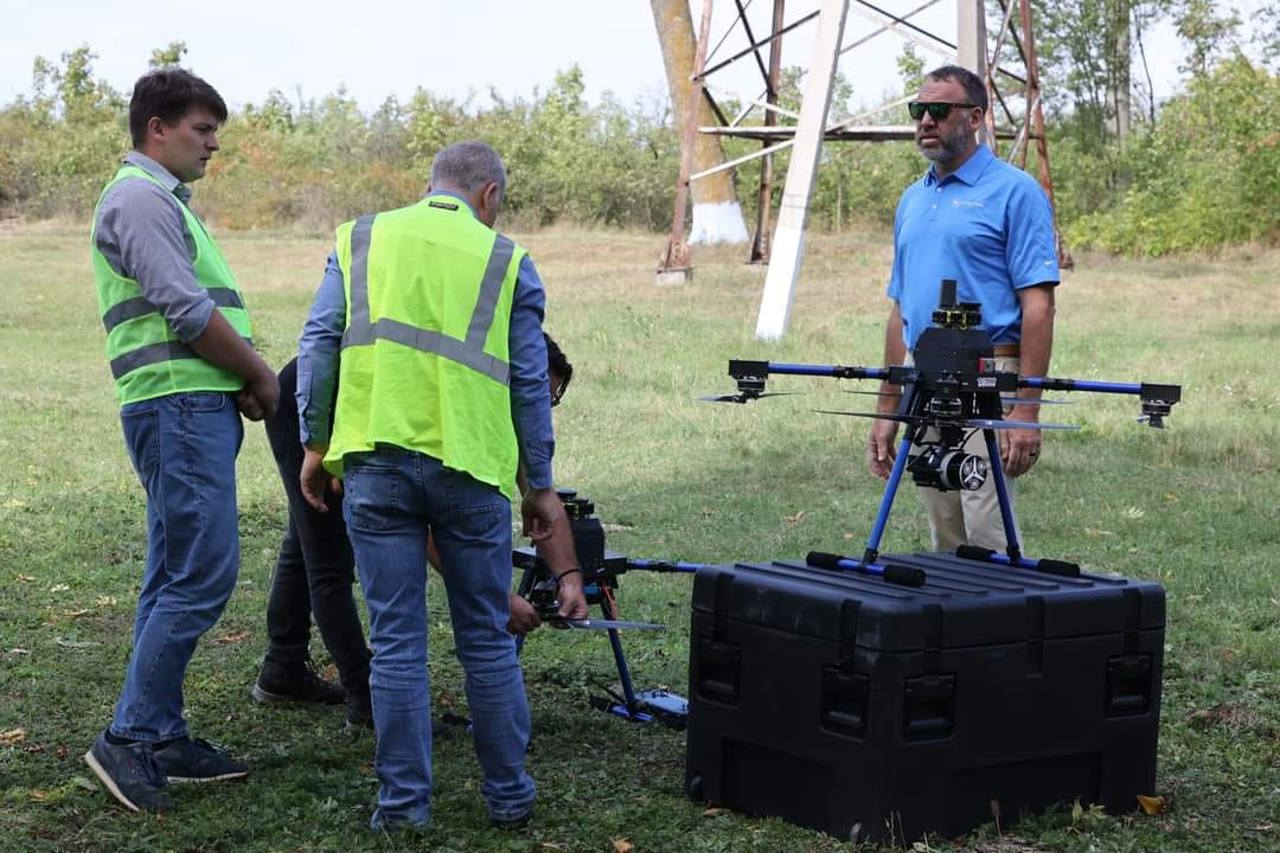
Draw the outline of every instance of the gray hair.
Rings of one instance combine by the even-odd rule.
[[[501,196],[505,196],[506,173],[501,158],[489,144],[476,140],[455,143],[438,152],[434,157],[431,170],[431,184],[435,189],[447,185],[469,193],[477,191],[489,182],[496,182]]]

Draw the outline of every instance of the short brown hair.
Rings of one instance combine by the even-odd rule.
[[[151,71],[139,78],[135,84],[129,105],[129,125],[133,146],[138,147],[145,141],[147,125],[151,117],[159,117],[166,125],[173,126],[194,107],[203,107],[209,110],[221,124],[227,120],[228,112],[225,102],[216,90],[201,78],[185,70],[176,68],[165,68]]]

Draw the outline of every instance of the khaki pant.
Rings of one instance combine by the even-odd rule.
[[[977,490],[944,492],[930,488],[917,488],[918,493],[927,510],[933,550],[953,551],[960,545],[966,544],[1003,551],[1007,545],[1000,513],[999,503],[993,475],[989,474],[986,482]],[[978,429],[964,445],[965,451],[983,458],[989,465],[1000,464],[998,459],[993,463],[989,456],[982,431]],[[996,357],[996,366],[998,371],[1018,373],[1019,359],[1015,357]],[[1011,511],[1014,503],[1014,479],[1005,478]],[[925,440],[938,440],[938,430],[929,429],[925,435]],[[1015,532],[1020,542],[1023,537],[1014,516]],[[911,358],[908,354],[907,365],[911,365]]]

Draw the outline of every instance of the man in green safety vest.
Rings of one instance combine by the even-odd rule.
[[[129,122],[133,148],[98,200],[91,240],[92,266],[127,449],[147,496],[148,551],[134,623],[133,648],[112,722],[95,741],[84,759],[111,793],[130,810],[162,811],[172,806],[166,789],[169,783],[243,778],[249,769],[203,739],[191,738],[183,712],[183,679],[197,640],[217,621],[236,583],[239,560],[235,464],[243,433],[240,413],[257,420],[276,409],[279,388],[274,373],[252,347],[250,320],[240,288],[216,243],[189,206],[190,184],[204,175],[209,158],[218,150],[217,131],[228,115],[223,99],[207,82],[179,68],[150,71],[136,82],[130,103]]]
[[[513,636],[507,631],[512,541],[510,505],[520,462],[529,487],[521,503],[526,534],[542,544],[542,555],[560,579],[561,613],[582,618],[587,611],[567,520],[552,483],[553,440],[546,350],[541,328],[545,299],[538,275],[523,248],[493,230],[505,190],[505,170],[497,152],[482,142],[460,142],[440,151],[433,161],[430,192],[418,205],[359,218],[338,227],[336,246],[300,340],[297,379],[304,457],[300,485],[309,504],[325,513],[324,490],[330,474],[345,477],[343,509],[370,618],[372,711],[377,740],[375,769],[382,786],[371,824],[377,830],[428,823],[432,788],[430,705],[427,670],[426,574],[428,533],[439,552],[458,656],[464,666],[475,750],[485,778],[481,787],[491,822],[504,828],[526,822],[533,808],[534,784],[523,767],[531,723]],[[328,411],[337,379],[336,415],[330,432]]]

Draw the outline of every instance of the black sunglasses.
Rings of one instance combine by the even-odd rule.
[[[926,112],[936,121],[944,120],[949,116],[953,108],[973,108],[978,105],[967,103],[932,102],[912,101],[907,104],[908,111],[912,119],[918,121],[923,118]]]
[[[550,406],[554,408],[559,405],[561,401],[569,383],[566,379],[558,385],[552,393]]]

